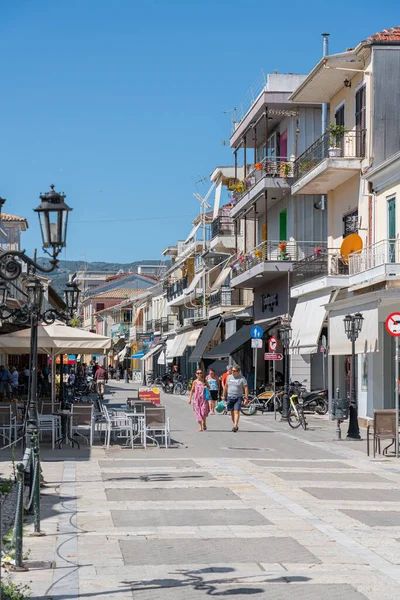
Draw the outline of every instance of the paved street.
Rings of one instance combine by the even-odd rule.
[[[169,409],[174,443],[171,449],[132,450],[114,446],[108,451],[98,446],[91,450],[43,452],[43,469],[48,485],[43,491],[42,504],[44,516],[42,525],[47,537],[26,539],[26,548],[31,548],[30,560],[55,561],[56,569],[35,569],[16,575],[16,579],[31,585],[34,598],[70,599],[77,598],[155,600],[195,600],[208,596],[264,599],[385,600],[397,597],[400,589],[400,468],[393,458],[366,459],[365,442],[333,442],[335,425],[322,418],[309,416],[310,431],[291,431],[286,423],[275,422],[273,414],[241,419],[239,434],[232,433],[230,416],[210,416],[208,430],[198,434],[192,407],[187,405],[187,397],[163,397]],[[110,406],[122,403],[129,387],[120,381],[112,385],[114,394],[107,396]]]

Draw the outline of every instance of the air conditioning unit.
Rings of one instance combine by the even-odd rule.
[[[183,322],[183,326],[188,326],[192,325],[193,321],[193,318],[184,318]]]

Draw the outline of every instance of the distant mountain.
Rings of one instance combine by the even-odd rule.
[[[62,295],[65,285],[69,279],[69,275],[79,270],[83,270],[84,268],[88,271],[98,271],[112,274],[116,274],[119,270],[127,273],[130,271],[137,271],[138,265],[169,265],[169,261],[154,260],[144,259],[146,260],[135,261],[128,263],[89,262],[85,263],[81,261],[64,260],[60,260],[59,268],[48,275],[52,280],[52,285],[58,293]],[[45,257],[40,257],[37,261],[44,266],[49,266],[49,260]]]

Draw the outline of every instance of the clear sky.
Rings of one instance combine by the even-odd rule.
[[[367,0],[336,0],[332,5],[313,0],[276,3],[245,0],[2,0],[0,4],[0,176],[0,195],[8,199],[3,211],[29,217],[30,228],[23,240],[29,252],[41,242],[34,209],[39,202],[38,195],[52,183],[65,194],[72,209],[65,258],[79,260],[127,261],[159,257],[164,247],[186,237],[199,205],[192,192],[206,193],[209,185],[193,183],[209,175],[216,165],[232,164],[231,150],[220,143],[230,137],[230,116],[224,113],[240,103],[262,70],[307,73],[321,57],[322,31],[330,32],[330,53],[343,51],[376,31],[399,24],[397,1],[387,0],[381,4]]]

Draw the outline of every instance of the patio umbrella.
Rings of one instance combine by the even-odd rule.
[[[38,352],[52,355],[52,368],[54,371],[55,359],[55,355],[64,353],[77,354],[87,351],[98,354],[103,353],[111,346],[111,339],[107,337],[98,335],[78,328],[69,327],[62,323],[57,322],[51,325],[38,325]],[[26,329],[11,333],[0,335],[0,351],[10,354],[24,354],[29,352],[30,346],[30,329]],[[52,403],[54,402],[55,396],[55,379],[53,371],[52,382]]]

